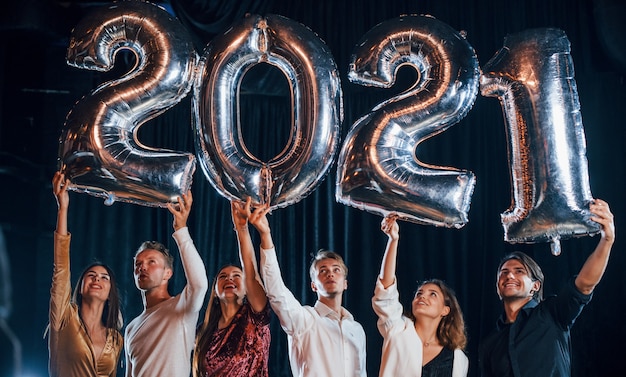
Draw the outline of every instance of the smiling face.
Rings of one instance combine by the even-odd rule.
[[[338,260],[330,258],[325,258],[316,262],[315,267],[316,272],[311,283],[311,289],[323,297],[333,297],[342,293],[347,289],[346,273],[342,265]]]
[[[215,291],[216,296],[220,301],[235,300],[239,301],[246,295],[245,285],[243,281],[243,272],[239,267],[233,266],[228,266],[221,269],[216,278]]]
[[[497,291],[499,296],[503,301],[507,301],[523,299],[524,300],[532,298],[535,293],[539,290],[541,282],[531,279],[529,272],[523,263],[516,259],[511,259],[503,263],[500,269],[497,282]]]
[[[137,288],[143,291],[148,291],[162,285],[166,285],[172,274],[172,270],[166,264],[165,256],[159,251],[151,249],[145,249],[136,255],[134,269],[134,278]]]
[[[85,301],[97,299],[97,300],[106,301],[109,297],[111,286],[111,277],[105,267],[98,265],[96,265],[89,268],[83,275],[81,289],[82,300]]]
[[[440,318],[449,314],[450,312],[450,307],[446,303],[445,297],[441,289],[437,284],[431,283],[426,283],[419,287],[412,302],[412,311],[413,315],[416,319],[423,315],[432,318]]]

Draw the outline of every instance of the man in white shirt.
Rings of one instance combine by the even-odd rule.
[[[128,324],[125,333],[126,377],[189,376],[191,369],[191,354],[195,339],[195,331],[199,314],[208,288],[208,282],[204,264],[193,243],[186,224],[192,202],[191,191],[181,196],[177,205],[168,204],[168,208],[174,216],[174,238],[178,246],[187,282],[182,292],[173,297],[168,293],[167,284],[173,273],[173,257],[163,244],[153,241],[146,241],[139,248],[135,256],[134,271],[135,284],[141,292],[145,310]]]
[[[280,322],[283,329],[288,334],[290,366],[294,377],[366,377],[366,342],[364,329],[342,305],[343,292],[347,289],[347,268],[341,256],[331,251],[319,251],[310,266],[311,287],[317,294],[318,299],[314,306],[302,305],[284,284],[279,267],[268,221],[266,215],[270,209],[267,205],[253,211],[247,206],[249,222],[259,231],[261,242],[261,273],[269,301]]]

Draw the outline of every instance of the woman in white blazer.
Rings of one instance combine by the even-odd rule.
[[[467,340],[462,312],[454,293],[443,281],[436,279],[429,280],[420,284],[412,302],[411,309],[405,316],[400,302],[395,274],[399,229],[395,216],[391,215],[382,220],[381,229],[389,237],[372,301],[373,308],[378,316],[378,328],[384,339],[379,377],[441,377],[445,376],[460,377],[467,376],[469,363],[464,351]]]

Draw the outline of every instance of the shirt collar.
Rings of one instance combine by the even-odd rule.
[[[520,315],[527,317],[529,312],[539,304],[537,300],[533,298],[522,307],[519,312],[515,322],[520,318]],[[501,316],[498,319],[496,324],[498,329],[499,330],[500,330],[510,324],[512,324],[507,322],[506,317],[506,313],[503,312]]]
[[[340,319],[345,319],[354,320],[352,314],[343,307],[342,306],[339,313],[335,312],[335,311],[320,301],[316,301],[314,308],[320,316],[325,317],[334,317],[339,320]]]

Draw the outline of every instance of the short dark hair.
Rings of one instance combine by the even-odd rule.
[[[169,251],[165,246],[165,245],[157,241],[145,241],[140,245],[135,254],[135,259],[138,254],[145,250],[155,250],[159,252],[164,256],[166,265],[169,268],[173,270],[173,266],[174,258]]]
[[[519,261],[525,267],[528,272],[529,276],[533,282],[538,281],[540,282],[540,286],[538,290],[533,294],[533,298],[539,301],[543,300],[544,275],[541,268],[531,257],[524,253],[520,251],[514,251],[503,258],[500,263],[497,270],[497,276],[499,276],[501,268],[507,261],[515,259]]]
[[[316,252],[313,256],[311,263],[309,272],[311,280],[315,280],[316,270],[317,265],[321,260],[328,259],[333,259],[337,261],[341,266],[343,268],[346,279],[348,275],[348,269],[342,257],[338,253],[328,250],[321,249]]]

